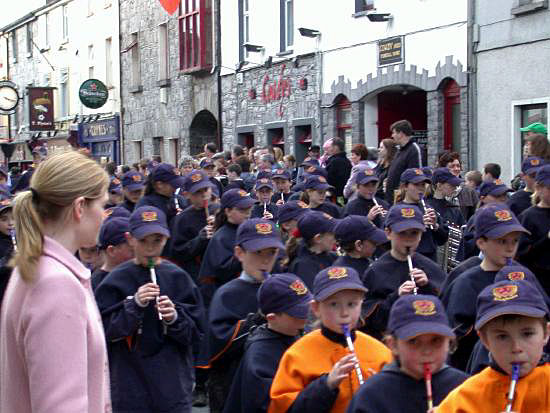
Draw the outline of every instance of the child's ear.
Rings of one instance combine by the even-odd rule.
[[[314,244],[315,243],[319,243],[322,235],[319,233],[317,234],[313,237]]]
[[[277,316],[276,315],[275,313],[268,313],[265,317],[268,322],[271,322],[275,320]]]
[[[487,336],[484,332],[482,328],[481,330],[477,330],[477,334],[478,334],[480,340],[487,350],[488,348],[489,350],[488,339],[487,341]]]
[[[357,252],[360,252],[362,250],[363,246],[363,241],[361,240],[356,240],[354,244],[356,253]]]
[[[388,239],[390,238],[391,233],[391,229],[389,227],[385,227],[384,230],[385,233]]]
[[[484,249],[486,239],[485,241],[484,237],[481,237],[475,240],[476,245],[479,249],[483,251]]]
[[[318,301],[312,300],[310,304],[311,308],[311,309],[313,313],[317,319],[320,319],[320,306]]]
[[[550,336],[550,322],[546,322],[544,332],[544,340],[545,344],[547,344]]]
[[[240,262],[242,262],[244,254],[245,254],[245,250],[244,250],[238,245],[237,244],[234,248],[234,254]]]

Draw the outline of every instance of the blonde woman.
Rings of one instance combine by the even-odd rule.
[[[15,268],[7,288],[1,310],[0,331],[0,412],[36,412],[76,413],[83,412],[111,412],[106,344],[100,316],[91,290],[90,272],[73,256],[79,247],[95,243],[103,214],[103,207],[107,200],[108,177],[102,168],[94,161],[76,152],[67,152],[52,156],[41,163],[32,176],[29,190],[19,193],[15,200],[14,214],[18,245],[13,264]]]

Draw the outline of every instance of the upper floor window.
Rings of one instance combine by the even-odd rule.
[[[243,61],[247,58],[249,53],[246,50],[243,45],[250,42],[250,17],[249,0],[239,0],[239,61]]]
[[[49,48],[50,44],[50,22],[49,13],[44,14],[44,47],[45,49]]]
[[[158,26],[158,51],[159,55],[158,76],[158,80],[165,80],[169,78],[169,49],[168,28],[167,24],[165,23]]]
[[[13,32],[12,30],[11,41],[11,50],[12,62],[17,62],[18,52],[18,47],[17,32],[15,29]]]
[[[67,41],[69,36],[68,15],[68,5],[63,5],[62,8],[62,23],[63,37],[63,41]]]
[[[355,0],[355,13],[360,13],[370,11],[375,9],[374,4],[374,0]]]
[[[180,69],[187,72],[192,72],[204,70],[210,70],[212,65],[212,13],[211,0],[182,0],[179,9],[179,41],[180,63]]]
[[[515,16],[519,16],[535,12],[542,10],[548,9],[548,0],[517,0],[514,5],[510,13]]]
[[[287,51],[294,43],[294,29],[293,6],[294,0],[280,0],[280,51],[283,52]]]
[[[33,28],[32,23],[28,23],[26,27],[26,40],[27,56],[31,58],[33,51]]]

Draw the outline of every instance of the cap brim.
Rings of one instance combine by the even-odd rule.
[[[476,321],[475,325],[475,329],[478,330],[491,320],[502,315],[513,314],[536,318],[541,318],[546,316],[547,312],[530,306],[518,305],[512,305],[510,306],[503,306],[499,308],[495,308],[491,311],[488,312]]]
[[[422,182],[430,183],[431,181],[431,179],[427,177],[416,176],[407,181],[407,182],[414,183],[414,184]]]
[[[2,212],[7,209],[13,209],[13,205],[9,204],[9,205],[0,206],[0,212]]]
[[[309,188],[305,188],[307,189],[322,190],[326,190],[332,188],[332,186],[328,184],[324,183],[322,183],[315,185],[316,186]]]
[[[405,340],[416,337],[423,334],[435,334],[455,338],[455,335],[452,329],[448,326],[441,323],[435,322],[415,322],[407,324],[404,326],[395,330],[393,333],[398,339]]]
[[[259,184],[261,185],[257,185],[255,189],[258,190],[259,190],[263,188],[268,188],[272,190],[273,190],[273,186],[268,184]]]
[[[366,239],[378,245],[383,244],[389,241],[384,231],[383,231],[379,229],[375,229],[373,232],[366,236]]]
[[[523,132],[527,132],[533,130],[529,127],[523,127],[525,128],[520,128],[520,131]]]
[[[122,188],[130,191],[133,191],[141,189],[145,188],[143,187],[145,186],[141,183],[135,183],[137,184],[131,184],[126,186],[122,186],[124,187]]]
[[[117,187],[117,188],[110,189],[109,192],[113,192],[118,194],[122,193],[122,189],[121,187]]]
[[[186,180],[185,177],[183,177],[179,176],[167,182],[173,187],[175,189],[183,187]]]
[[[371,182],[378,181],[379,181],[379,178],[375,176],[372,176],[365,178],[360,181],[359,181],[356,183],[362,185],[367,184]]]
[[[147,236],[151,234],[160,234],[170,238],[170,233],[168,229],[160,225],[152,223],[152,224],[141,226],[137,229],[129,231],[133,237],[138,239],[142,239]]]
[[[395,232],[401,232],[410,229],[418,229],[424,232],[426,231],[426,228],[424,224],[414,220],[406,220],[408,221],[403,221],[395,223],[391,225],[390,224],[390,229]]]
[[[254,205],[256,201],[253,199],[249,197],[242,199],[239,200],[231,206],[230,207],[244,208],[248,208],[253,206]]]
[[[454,186],[460,186],[463,182],[463,180],[455,176],[454,176],[448,180],[447,183]]]
[[[188,192],[193,193],[194,193],[204,188],[213,187],[213,184],[208,180],[205,180],[198,182],[190,187]]]
[[[323,290],[314,295],[315,301],[322,301],[340,291],[347,290],[353,290],[360,291],[365,293],[369,290],[366,287],[358,285],[357,283],[351,282],[342,282],[338,283],[335,283]]]
[[[513,190],[509,188],[505,187],[503,188],[496,188],[492,190],[488,193],[488,195],[495,196],[500,196],[508,192],[513,192]]]
[[[498,225],[485,233],[481,235],[491,239],[499,238],[503,236],[512,232],[522,232],[527,234],[531,233],[520,224],[508,224],[506,225]],[[475,237],[478,238],[480,237]]]
[[[314,298],[310,295],[310,299],[307,301],[300,302],[293,305],[287,309],[282,311],[282,312],[299,319],[307,319],[309,314],[311,300]]]
[[[253,252],[269,248],[277,248],[282,250],[286,248],[278,237],[265,237],[263,238],[258,239],[258,238],[240,243],[244,250]]]

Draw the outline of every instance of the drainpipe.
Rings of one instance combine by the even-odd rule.
[[[468,147],[469,151],[468,164],[470,170],[477,169],[477,127],[478,123],[477,108],[477,55],[474,51],[479,39],[478,27],[476,23],[476,14],[475,12],[476,4],[475,0],[468,0],[467,35],[468,59],[468,113],[470,121],[468,128]]]
[[[124,166],[126,159],[124,140],[124,109],[123,102],[122,83],[123,75],[121,59],[122,44],[121,27],[121,10],[120,1],[116,3],[118,3],[118,26],[119,30],[118,34],[119,44],[118,58],[119,64],[119,99],[120,105],[119,128],[119,144],[120,164]]]
[[[222,63],[221,42],[221,0],[215,0],[216,13],[215,11],[216,26],[215,31],[216,29],[215,41],[217,74],[217,86],[218,108],[218,128],[217,145],[220,151],[223,151],[223,130],[222,117],[223,111],[222,102],[221,67]]]

